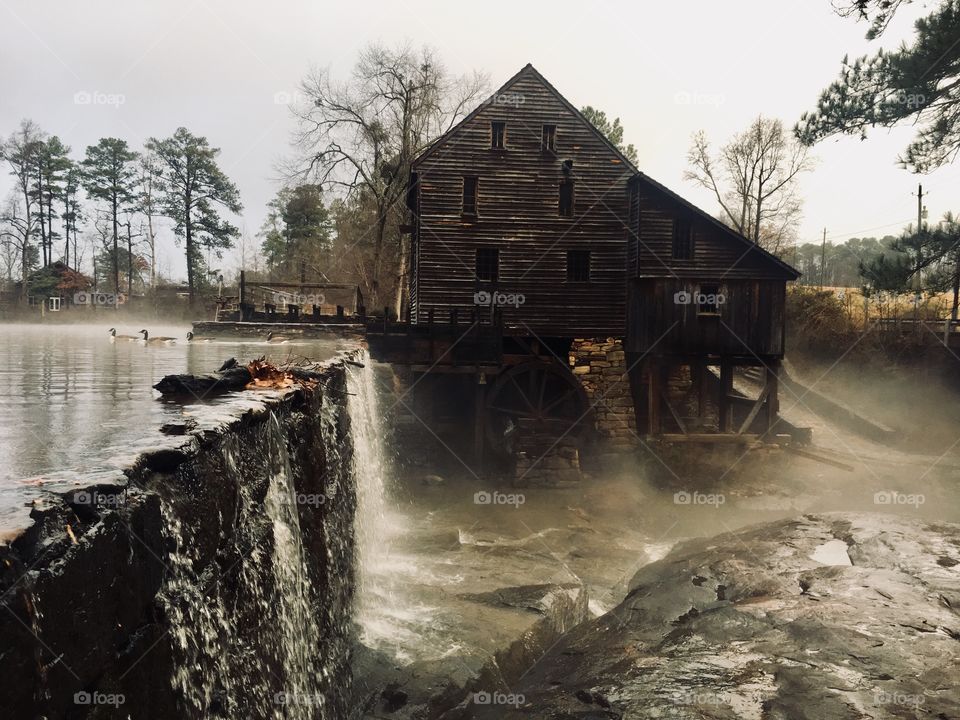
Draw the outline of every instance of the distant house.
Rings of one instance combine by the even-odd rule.
[[[72,305],[77,294],[89,290],[93,287],[93,281],[85,275],[71,268],[61,261],[56,261],[48,265],[32,272],[28,277],[28,293],[31,304],[49,303],[51,298],[56,298],[58,307]],[[21,286],[18,282],[18,293]]]

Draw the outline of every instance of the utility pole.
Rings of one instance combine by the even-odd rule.
[[[923,199],[924,195],[922,187],[922,184],[918,184],[917,201],[917,246],[916,269],[914,275],[914,312],[915,328],[919,333],[919,305],[921,289],[922,255],[922,246],[923,216],[924,212]]]
[[[824,286],[825,264],[825,250],[827,229],[824,227],[823,234],[821,253],[820,283],[820,289],[822,290]]]

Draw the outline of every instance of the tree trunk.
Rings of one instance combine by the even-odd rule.
[[[378,308],[382,305],[380,293],[380,273],[383,247],[385,240],[388,209],[378,205],[377,233],[375,243],[370,284],[371,294],[374,300],[374,307]]]
[[[118,304],[120,291],[119,278],[118,238],[118,204],[116,192],[113,193],[112,200],[112,216],[113,262],[115,306]]]
[[[958,314],[958,305],[960,305],[960,251],[956,251],[953,278],[953,295],[951,311],[951,320],[957,320]]]
[[[401,234],[399,240],[399,252],[394,305],[398,321],[403,321],[403,311],[407,295],[408,284],[409,246],[405,236]]]
[[[132,294],[133,259],[132,254],[132,234],[130,221],[128,219],[127,226],[127,235],[128,257],[128,274],[127,291],[128,301]]]
[[[187,273],[189,297],[188,303],[191,310],[194,306],[194,275],[192,225],[189,207],[189,196],[188,194],[185,216],[185,247],[187,266]]]

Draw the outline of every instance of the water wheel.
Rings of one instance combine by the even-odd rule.
[[[591,424],[587,416],[589,407],[586,395],[578,380],[569,369],[558,362],[542,360],[531,360],[508,368],[498,375],[486,395],[485,431],[488,442],[492,449],[502,454],[512,454],[521,433],[525,440],[538,439],[549,444],[561,437],[572,440],[581,436]]]

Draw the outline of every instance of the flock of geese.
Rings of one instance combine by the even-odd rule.
[[[171,345],[176,343],[176,338],[165,336],[150,336],[147,329],[140,330],[137,335],[131,335],[117,334],[116,328],[109,328],[110,342],[135,342],[144,345]],[[187,343],[211,343],[216,338],[208,336],[198,336],[189,330],[186,335]],[[288,342],[287,338],[276,335],[271,331],[268,332],[264,341],[269,344],[283,344]]]

